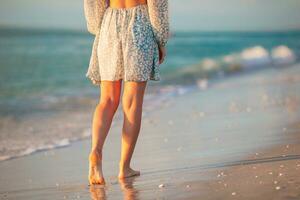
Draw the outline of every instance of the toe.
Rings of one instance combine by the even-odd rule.
[[[132,174],[135,175],[140,175],[140,171],[136,170],[132,170]]]
[[[119,179],[127,178],[129,177],[136,176],[140,175],[140,171],[136,170],[134,170],[130,168],[131,169],[129,169],[125,171],[120,171],[119,175],[118,176]]]
[[[105,180],[103,179],[96,180],[94,179],[90,181],[90,185],[99,185],[97,184],[101,185],[105,185]]]

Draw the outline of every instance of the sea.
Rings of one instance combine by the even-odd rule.
[[[93,85],[86,75],[94,36],[84,31],[11,28],[10,28],[1,27],[0,32],[0,162],[10,159],[31,154],[40,151],[68,146],[77,141],[90,138],[93,111],[99,100],[101,92],[99,86]],[[167,55],[164,63],[160,65],[160,71],[161,81],[150,81],[145,96],[145,117],[170,99],[196,89],[207,90],[214,81],[218,81],[235,76],[272,67],[280,68],[289,66],[299,62],[300,52],[300,31],[246,32],[213,32],[181,31],[171,32],[170,38],[167,45]],[[117,121],[122,119],[120,108],[114,120]]]

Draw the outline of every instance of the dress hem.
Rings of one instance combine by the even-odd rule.
[[[92,76],[93,75],[87,74],[86,73],[86,78],[88,78],[92,84],[96,86],[100,86],[101,85],[101,81],[114,81],[123,80],[129,82],[127,81],[132,82],[138,82],[151,81],[149,80],[155,81],[159,81],[161,80],[160,77],[155,78],[153,77],[149,77],[148,79],[144,80],[127,79],[125,80],[124,78],[112,79],[97,79]]]

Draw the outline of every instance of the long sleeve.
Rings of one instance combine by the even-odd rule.
[[[87,24],[87,28],[90,33],[96,35],[97,33],[100,29],[101,24],[104,14],[104,13],[108,6],[108,4],[107,0],[84,0],[84,13]]]
[[[165,46],[168,40],[169,36],[169,15],[168,4],[168,0],[147,0],[149,15],[154,34],[155,37],[160,47],[161,46]]]

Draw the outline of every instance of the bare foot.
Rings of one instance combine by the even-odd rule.
[[[119,173],[118,178],[121,179],[130,177],[134,176],[138,176],[140,175],[140,171],[134,170],[129,167],[130,168],[122,168]]]
[[[104,176],[103,178],[102,165],[102,155],[96,152],[91,152],[89,156],[89,175],[88,180],[89,178],[89,182],[92,186],[92,184],[100,184],[104,185],[105,183]]]

